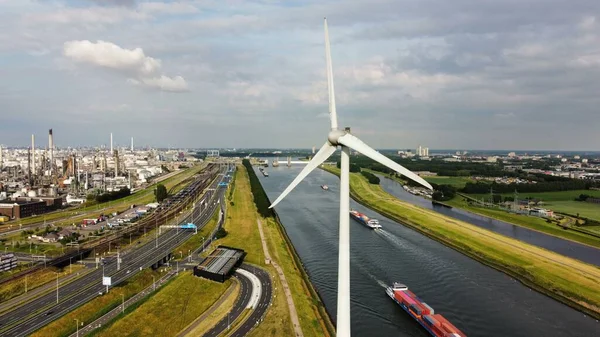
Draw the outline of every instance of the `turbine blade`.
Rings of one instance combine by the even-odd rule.
[[[331,126],[331,130],[335,130],[338,128],[336,107],[334,86],[333,77],[332,63],[330,46],[328,30],[327,20],[325,17],[324,21],[325,41],[325,46],[327,69],[328,88],[329,98],[329,109]]]
[[[338,143],[342,144],[353,149],[374,160],[382,164],[429,189],[433,190],[431,185],[421,177],[388,158],[378,152],[356,137],[350,134],[346,134],[338,139]]]
[[[271,205],[269,208],[273,208],[275,206],[295,187],[312,171],[321,164],[335,152],[336,147],[332,145],[328,142],[326,142],[307,165],[293,181]]]

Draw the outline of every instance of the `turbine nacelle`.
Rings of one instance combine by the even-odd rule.
[[[347,134],[347,131],[339,130],[335,129],[337,130],[331,130],[328,135],[328,141],[331,145],[336,146],[343,145],[338,142],[339,139]]]

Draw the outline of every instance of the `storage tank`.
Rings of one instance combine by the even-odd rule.
[[[32,198],[37,196],[37,192],[33,190],[32,190],[28,192],[27,195],[28,197],[32,197]]]

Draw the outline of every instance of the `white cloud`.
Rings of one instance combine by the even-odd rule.
[[[138,80],[134,79],[129,79],[129,82],[136,85],[144,85],[148,87],[153,88],[159,89],[163,91],[174,92],[185,92],[189,90],[188,85],[184,78],[180,76],[176,76],[172,78],[162,75],[163,76],[152,78],[142,78]]]
[[[63,54],[68,58],[78,62],[90,64],[101,67],[113,69],[124,72],[127,76],[134,76],[134,78],[130,78],[128,82],[138,85],[144,85],[148,87],[173,92],[180,92],[188,90],[188,86],[184,78],[180,76],[170,77],[160,74],[161,66],[161,61],[145,55],[144,51],[140,48],[130,49],[123,48],[113,43],[99,40],[95,44],[87,40],[81,41],[69,41],[64,43]]]
[[[69,41],[64,43],[64,55],[74,61],[92,64],[98,66],[121,70],[131,71],[146,75],[155,73],[161,68],[161,62],[151,57],[146,56],[141,48],[136,48],[132,50],[122,48],[112,43],[99,40],[96,44],[86,40],[81,41]]]

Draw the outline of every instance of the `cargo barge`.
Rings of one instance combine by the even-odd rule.
[[[466,335],[452,324],[440,314],[435,314],[434,309],[419,299],[414,293],[410,291],[406,285],[400,283],[394,282],[394,284],[386,289],[387,295],[391,298],[407,313],[423,327],[427,331],[434,337],[466,337]]]
[[[360,223],[372,229],[377,229],[382,227],[377,219],[371,219],[367,216],[366,215],[354,210],[350,210],[350,216],[355,220]]]

